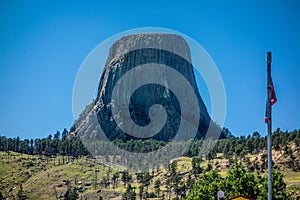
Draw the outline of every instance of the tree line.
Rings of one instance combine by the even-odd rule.
[[[50,156],[55,155],[62,155],[78,157],[80,156],[89,155],[86,149],[79,138],[73,137],[68,137],[69,133],[65,128],[61,134],[58,130],[52,137],[51,133],[47,138],[25,139],[21,140],[19,137],[13,138],[8,138],[4,136],[0,136],[0,151],[13,151],[26,154],[35,155],[39,154],[40,155]]]
[[[61,133],[58,131],[54,134],[44,138],[29,139],[11,138],[0,135],[0,151],[13,151],[26,154],[40,154],[48,156],[55,155],[65,155],[77,157],[89,155],[89,153],[81,141],[78,136],[70,136],[66,128]],[[234,137],[227,128],[223,128],[222,135],[227,137],[217,140],[210,139],[206,140],[200,139],[195,139],[191,144],[189,149],[185,151],[184,156],[193,157],[201,155],[205,156],[207,160],[211,160],[215,158],[217,153],[224,153],[225,158],[232,158],[233,156],[242,157],[249,153],[254,154],[261,152],[267,148],[266,136],[262,137],[260,133],[254,131],[253,135]],[[112,141],[115,145],[125,150],[138,152],[141,153],[157,150],[167,144],[166,142],[153,140],[130,140],[126,142],[119,140]],[[300,129],[289,132],[287,131],[281,131],[279,128],[273,132],[272,139],[273,148],[276,150],[284,148],[287,152],[291,151],[288,146],[289,142],[293,141],[296,146],[300,146]],[[203,152],[204,146],[210,143],[213,144],[209,152]],[[99,145],[104,145],[103,148],[108,150],[104,152],[109,154],[103,156],[112,155],[112,150],[106,149],[108,148],[103,142]],[[120,155],[120,152],[113,152],[114,155]],[[178,145],[180,147],[180,141]]]

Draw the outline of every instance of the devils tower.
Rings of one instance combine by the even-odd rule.
[[[124,141],[132,139],[152,139],[164,141],[169,141],[174,138],[180,127],[180,123],[186,121],[188,125],[184,128],[188,133],[188,127],[197,126],[195,137],[199,138],[205,136],[211,121],[211,120],[200,94],[196,82],[191,57],[190,49],[186,41],[180,36],[172,34],[154,34],[139,34],[126,36],[115,42],[110,49],[99,84],[96,98],[82,113],[71,129],[74,134],[86,137],[92,137],[103,138],[103,134],[98,133],[103,132],[110,141],[117,139]],[[133,135],[123,130],[120,126],[130,120],[134,124],[133,126],[145,127],[152,123],[153,119],[161,117],[161,113],[151,116],[151,106],[160,105],[164,110],[165,118],[165,122],[162,128],[156,130],[157,134],[147,136],[148,133],[140,132],[141,136],[137,135]],[[181,83],[159,66],[165,66],[170,68],[184,78],[193,91],[197,104],[198,108],[183,112],[181,103],[176,95],[181,96],[181,100],[186,104],[190,104],[191,95],[186,92]],[[146,79],[150,76],[156,81],[137,87],[129,97],[126,93],[136,84],[137,79]],[[114,98],[123,99],[130,105],[124,105],[124,109],[113,113],[113,110],[115,102]],[[126,84],[120,85],[120,83],[125,74],[132,70],[136,70],[138,74],[126,81]],[[139,67],[144,65],[155,66],[155,70],[151,74]],[[125,112],[129,113],[129,119],[123,120],[122,117]],[[118,93],[113,97],[114,90],[117,86],[119,89]],[[195,122],[193,115],[199,115],[198,121]],[[178,92],[173,91],[168,86],[173,84],[172,88]],[[174,85],[174,81],[179,83]]]

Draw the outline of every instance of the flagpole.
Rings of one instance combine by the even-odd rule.
[[[272,115],[271,108],[272,91],[271,74],[271,52],[267,52],[267,107],[268,127],[267,145],[268,157],[268,200],[272,200],[272,120],[271,113]]]

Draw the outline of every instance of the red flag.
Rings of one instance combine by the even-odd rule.
[[[275,92],[274,86],[272,80],[271,76],[270,78],[271,90],[271,97],[270,102],[272,107],[277,101],[277,98]],[[266,107],[265,117],[264,121],[265,119],[265,123],[268,123],[267,109],[267,105]]]

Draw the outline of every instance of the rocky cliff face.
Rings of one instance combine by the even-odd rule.
[[[124,141],[131,139],[153,139],[165,141],[171,141],[175,136],[179,129],[188,131],[189,127],[196,126],[197,133],[195,137],[203,137],[207,131],[211,120],[208,114],[205,106],[198,91],[195,79],[188,45],[182,37],[170,34],[138,34],[124,37],[117,41],[111,48],[101,77],[96,100],[86,107],[70,131],[85,137],[93,136],[100,139],[111,140],[120,139]],[[183,111],[182,109],[188,108],[181,103],[189,105],[195,105],[190,101],[195,95],[198,108]],[[129,80],[123,81],[124,76],[135,69],[133,76],[128,76]],[[156,129],[155,120],[159,122],[164,121],[162,127]],[[152,112],[153,105],[161,105],[153,114]],[[189,86],[184,86],[180,78],[182,76]],[[142,80],[148,80],[147,84],[136,86],[144,81]],[[179,127],[183,121],[187,122],[185,127]],[[191,94],[186,87],[191,87],[194,94]],[[172,72],[180,74],[178,79],[173,75]],[[153,130],[156,134],[149,133],[145,130]],[[123,102],[125,105],[116,105],[116,102]],[[126,131],[121,125],[127,124]],[[139,133],[131,134],[131,132],[140,131]],[[138,129],[141,127],[147,127],[144,129]],[[201,117],[195,118],[196,114]],[[129,90],[133,92],[128,95]],[[129,102],[126,106],[124,102]],[[98,134],[101,132],[106,135]],[[172,67],[171,71],[167,69]],[[117,106],[118,110],[114,111]],[[161,111],[162,106],[164,111]]]

